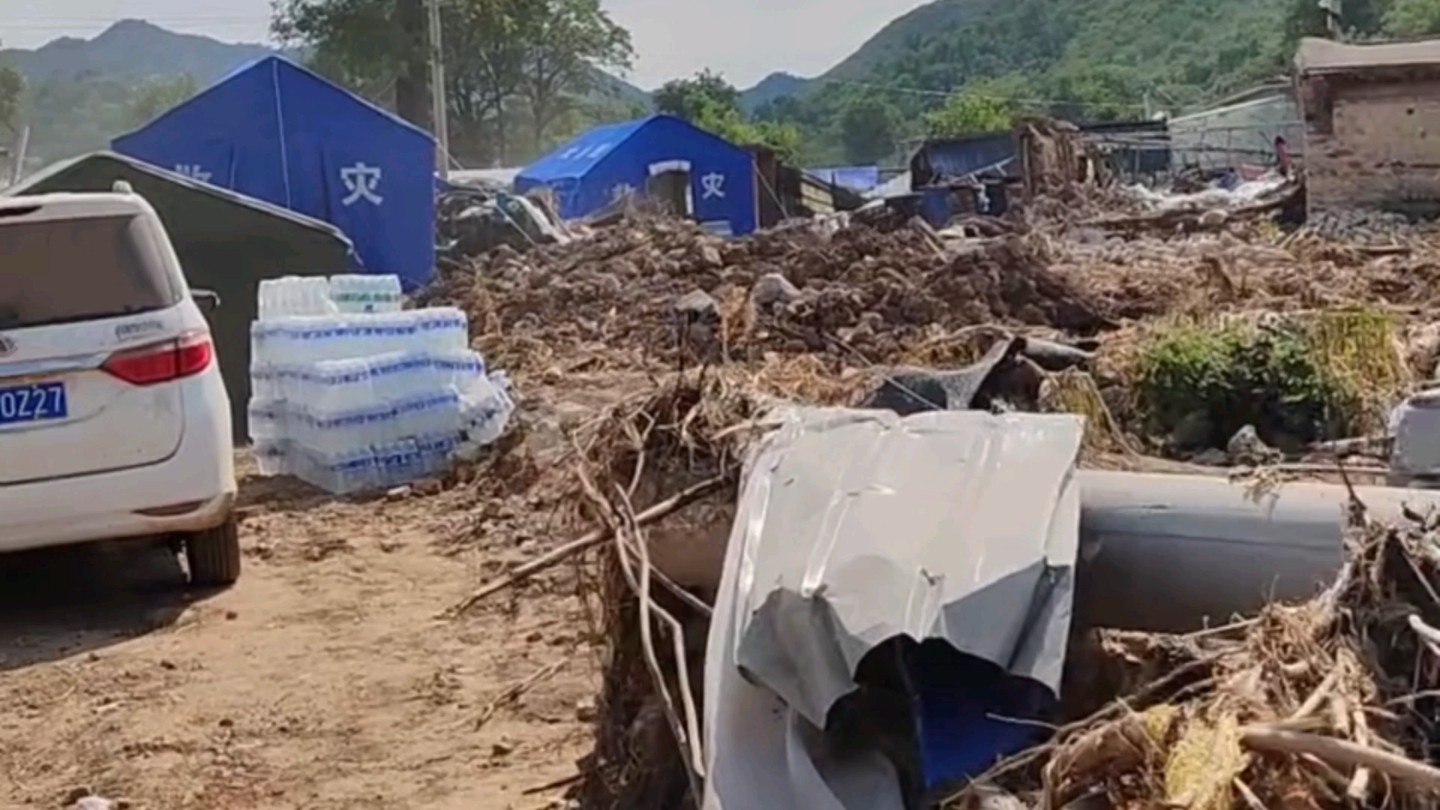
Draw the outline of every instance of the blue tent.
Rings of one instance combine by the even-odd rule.
[[[116,152],[338,225],[351,238],[367,271],[398,274],[410,289],[425,283],[433,273],[435,208],[434,143],[432,136],[284,58],[270,56],[241,66],[206,90],[134,132],[115,139],[111,145]]]
[[[688,172],[690,208],[694,218],[711,229],[734,234],[748,234],[757,228],[757,188],[752,154],[677,117],[657,114],[643,119],[595,128],[581,135],[524,169],[516,179],[516,190],[521,193],[540,186],[552,189],[562,218],[580,218],[603,208],[627,192],[643,193],[651,176],[672,171]]]

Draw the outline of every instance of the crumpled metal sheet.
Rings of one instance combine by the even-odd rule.
[[[1058,690],[1068,630],[1078,540],[1079,494],[1073,475],[1084,424],[1077,416],[969,412],[929,413],[903,418],[875,411],[817,410],[795,412],[763,448],[741,502],[738,543],[745,549],[750,582],[742,608],[736,663],[756,682],[764,685],[821,728],[831,705],[853,688],[852,675],[864,654],[889,638],[942,639],[961,650]]]
[[[1078,540],[1079,496],[1074,474],[1083,421],[1072,415],[935,412],[903,417],[884,411],[797,409],[779,416],[780,428],[761,441],[748,465],[706,654],[706,809],[762,807],[873,808],[898,806],[893,784],[870,781],[862,788],[845,780],[855,769],[829,761],[823,745],[806,742],[836,701],[854,688],[854,669],[868,651],[890,638],[943,639],[958,649],[1058,690],[1068,634]]]

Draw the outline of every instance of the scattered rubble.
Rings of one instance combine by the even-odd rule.
[[[1396,243],[1420,235],[1422,229],[1415,226],[1404,215],[1363,209],[1317,212],[1307,223],[1308,227],[1317,233],[1331,239],[1364,244]]]
[[[743,448],[764,405],[776,397],[823,403],[862,401],[904,412],[940,407],[1072,411],[1090,417],[1083,452],[1093,459],[1135,459],[1166,446],[1203,465],[1271,467],[1311,445],[1312,435],[1285,436],[1263,421],[1221,426],[1205,413],[1152,436],[1136,388],[1146,347],[1180,323],[1201,331],[1226,321],[1304,323],[1313,372],[1349,396],[1369,419],[1414,375],[1432,376],[1440,337],[1422,318],[1440,303],[1440,252],[1415,239],[1378,250],[1338,239],[1329,223],[1285,233],[1271,219],[1283,196],[1161,206],[1110,187],[1067,200],[1031,200],[1022,216],[935,230],[892,219],[788,227],[743,240],[721,240],[686,222],[627,215],[568,244],[517,250],[502,245],[471,265],[451,267],[423,298],[459,304],[469,312],[477,347],[519,380],[556,382],[579,372],[644,371],[660,384],[570,435],[578,471],[565,503],[589,532],[492,580],[456,612],[574,556],[601,549],[600,582],[590,584],[597,634],[607,646],[605,684],[593,709],[597,745],[577,794],[585,806],[668,807],[688,791],[684,727],[670,695],[698,691],[712,585],[690,575],[725,545]],[[1399,807],[1421,806],[1435,775],[1417,764],[1432,732],[1414,719],[1378,711],[1395,700],[1433,700],[1401,689],[1399,676],[1416,671],[1425,644],[1396,618],[1408,611],[1433,628],[1440,607],[1421,598],[1436,571],[1426,554],[1435,526],[1377,527],[1355,511],[1351,525],[1354,559],[1333,589],[1309,606],[1269,608],[1261,617],[1196,637],[1146,636],[1142,647],[1113,641],[1115,659],[1132,677],[1101,695],[1099,711],[1058,730],[1051,742],[1004,762],[949,807],[1061,807],[1100,797],[1104,806],[1331,807],[1335,789],[1363,800],[1386,790]],[[640,599],[632,557],[644,544],[657,586]],[[671,625],[658,668],[642,610]],[[1380,657],[1363,639],[1385,638],[1399,651]],[[1277,391],[1237,391],[1257,403]],[[1293,373],[1289,344],[1276,366]]]
[[[778,231],[744,241],[724,241],[684,222],[650,220],[620,224],[579,243],[519,253],[502,246],[474,267],[448,271],[425,299],[456,301],[469,310],[487,357],[509,370],[554,363],[618,366],[668,365],[677,361],[676,320],[670,314],[682,299],[686,308],[721,313],[721,339],[728,357],[757,357],[765,352],[830,354],[863,364],[898,360],[909,346],[945,330],[997,322],[1090,334],[1113,323],[1105,306],[1078,285],[1050,271],[1041,244],[1016,236],[970,241],[950,252],[937,246],[927,235],[908,228],[885,232],[854,225],[829,237],[802,229]]]

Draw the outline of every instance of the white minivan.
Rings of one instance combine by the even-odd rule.
[[[205,316],[187,285],[169,237],[151,205],[121,184],[117,192],[0,197],[0,552],[121,538],[164,537],[183,541],[191,582],[206,586],[228,585],[238,578],[241,558],[234,513],[236,493],[230,409]]]

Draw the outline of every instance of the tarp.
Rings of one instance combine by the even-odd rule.
[[[212,86],[138,130],[113,140],[114,150],[186,176],[251,196],[337,225],[352,239],[367,272],[397,274],[412,289],[425,283],[433,273],[435,212],[434,141],[427,133],[282,57],[267,57],[242,66]]]
[[[752,233],[757,227],[757,203],[754,158],[748,151],[678,118],[666,115],[656,115],[641,119],[598,127],[580,135],[522,170],[516,180],[516,190],[522,193],[540,186],[552,189],[562,218],[575,219],[597,212],[629,193],[643,194],[652,175],[673,168],[689,172],[689,194],[693,218],[713,229],[736,234]]]
[[[286,275],[321,275],[345,272],[355,249],[338,227],[255,199],[158,168],[142,161],[109,152],[98,152],[48,167],[5,191],[6,195],[111,191],[116,180],[124,180],[156,210],[173,244],[190,287],[218,292],[222,305],[208,315],[232,409],[232,422],[237,439],[247,436],[247,404],[250,392],[250,323],[255,317],[259,281]]]
[[[793,806],[819,810],[899,808],[902,802],[888,761],[866,753],[839,760],[835,748],[818,742],[828,714],[840,698],[856,690],[856,669],[868,653],[894,637],[937,642],[1015,679],[1057,694],[1070,626],[1080,506],[1074,470],[1083,424],[1078,416],[932,411],[903,418],[883,410],[799,409],[784,416],[780,427],[761,442],[748,466],[707,646],[705,700],[706,810]]]

